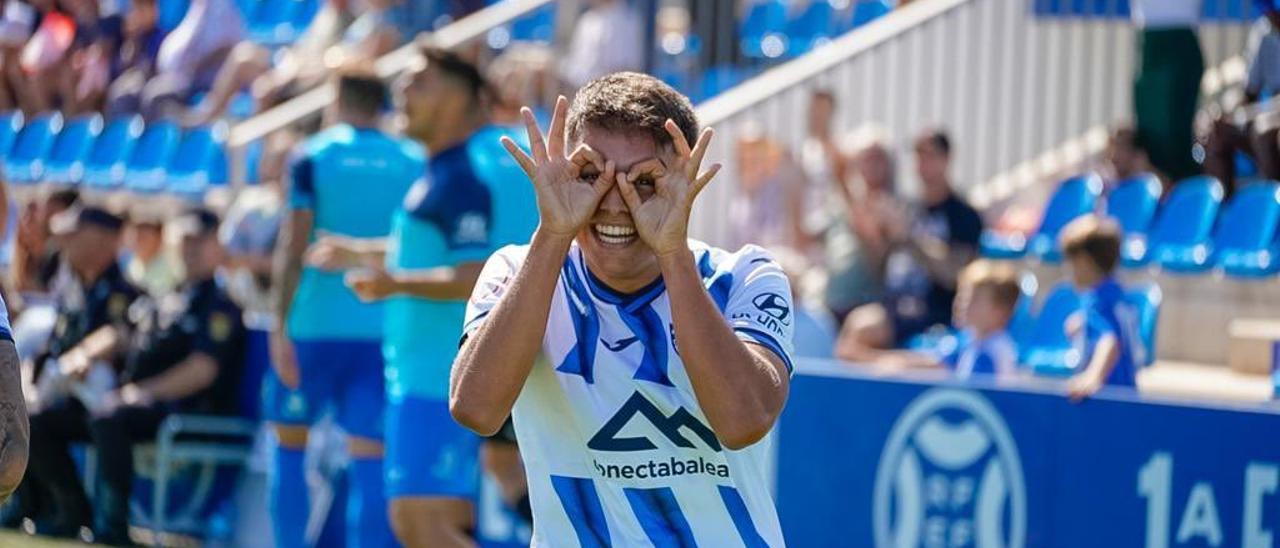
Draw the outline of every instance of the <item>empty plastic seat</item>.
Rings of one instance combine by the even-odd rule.
[[[1139,285],[1126,291],[1125,300],[1133,309],[1135,313],[1136,331],[1137,344],[1132,343],[1131,354],[1134,363],[1139,366],[1151,365],[1155,360],[1156,349],[1155,342],[1162,299],[1162,292],[1159,286],[1153,283]]]
[[[76,118],[65,123],[63,128],[54,141],[47,160],[44,165],[43,179],[50,182],[65,184],[74,184],[80,182],[84,172],[84,164],[96,139],[103,129],[103,118],[99,115],[93,114]]]
[[[511,26],[510,36],[511,40],[529,42],[550,42],[554,37],[556,13],[556,3],[550,3],[544,7],[538,8],[513,22]]]
[[[31,184],[39,181],[43,171],[43,165],[55,139],[62,128],[63,118],[61,114],[56,112],[42,114],[34,118],[25,125],[17,135],[8,153],[3,160],[4,173],[9,181],[16,184]]]
[[[108,121],[91,148],[87,159],[84,163],[83,183],[92,186],[110,188],[119,187],[124,181],[126,160],[131,156],[145,125],[140,116],[118,118]]]
[[[841,32],[854,29],[870,22],[892,11],[895,3],[891,0],[856,0],[853,6],[851,15],[848,19],[848,27],[840,29]]]
[[[157,27],[162,31],[167,32],[173,30],[181,21],[185,16],[190,4],[190,0],[158,0],[157,5],[158,12]]]
[[[793,56],[801,55],[829,40],[835,31],[835,10],[829,0],[812,0],[806,8],[796,17],[788,22],[786,29],[786,33],[788,41],[788,55]]]
[[[1138,264],[1145,260],[1147,238],[1163,189],[1158,178],[1150,174],[1144,174],[1122,181],[1111,190],[1106,199],[1106,214],[1116,220],[1123,233],[1122,257],[1126,265],[1133,263]]]
[[[1175,272],[1200,272],[1209,269],[1210,251],[1209,239],[1223,196],[1222,184],[1213,177],[1199,176],[1180,181],[1171,192],[1163,207],[1159,210],[1148,239],[1149,251],[1146,256],[1147,261],[1154,261],[1164,269]]]
[[[744,56],[751,58],[779,58],[787,51],[786,37],[783,33],[787,26],[787,4],[780,0],[759,0],[751,5],[739,26],[740,48]]]
[[[1046,262],[1055,263],[1061,259],[1057,243],[1058,232],[1071,221],[1094,210],[1103,188],[1102,180],[1095,174],[1087,174],[1068,179],[1062,182],[1045,207],[1040,226],[1028,240],[1020,234],[1001,234],[989,231],[983,233],[980,243],[982,256],[998,259],[1012,259],[1021,257],[1028,252]]]
[[[695,96],[697,102],[712,98],[722,92],[739,84],[747,78],[748,72],[732,65],[715,65],[702,73],[698,92]]]
[[[1072,374],[1080,364],[1081,356],[1072,346],[1065,329],[1067,319],[1073,314],[1080,310],[1081,300],[1077,290],[1068,282],[1060,282],[1052,290],[1046,299],[1024,341],[1020,341],[1020,352],[1024,365],[1037,374],[1064,376]]]
[[[11,148],[16,137],[24,124],[25,119],[21,111],[13,111],[0,113],[0,156],[6,156]]]
[[[1247,278],[1258,278],[1274,275],[1280,268],[1280,242],[1277,229],[1280,224],[1280,183],[1273,181],[1258,181],[1240,188],[1222,210],[1212,241],[1214,260],[1228,275]]]
[[[291,17],[299,0],[256,0],[247,19],[246,24],[250,38],[256,42],[267,45],[281,45],[289,43],[297,37],[298,29],[292,25]]]
[[[125,177],[125,187],[138,192],[153,192],[165,190],[165,168],[172,158],[180,137],[180,130],[174,123],[162,121],[150,124],[138,139],[137,143],[126,164]]]
[[[211,185],[226,184],[226,159],[224,146],[227,133],[226,124],[216,124],[212,126],[192,129],[183,134],[169,163],[165,174],[169,192],[190,196],[200,196]]]
[[[1019,283],[1021,296],[1015,307],[1014,312],[1008,326],[1008,332],[1012,339],[1020,345],[1025,341],[1029,339],[1035,326],[1035,317],[1033,306],[1039,283],[1034,273],[1027,271],[1022,274]]]

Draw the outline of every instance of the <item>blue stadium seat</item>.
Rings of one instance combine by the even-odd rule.
[[[1162,302],[1162,292],[1159,286],[1153,282],[1136,286],[1126,291],[1125,301],[1136,310],[1137,334],[1142,346],[1131,350],[1133,358],[1135,364],[1141,366],[1151,365],[1155,360],[1156,348],[1155,344],[1160,310]]]
[[[1268,277],[1280,271],[1280,231],[1280,183],[1273,181],[1258,181],[1240,188],[1223,209],[1213,236],[1214,259],[1226,274],[1237,277],[1248,278]]]
[[[157,26],[161,31],[166,32],[173,30],[181,21],[185,16],[190,4],[190,0],[158,0],[157,4],[158,14]]]
[[[290,13],[290,23],[295,29],[299,36],[308,28],[321,7],[319,0],[295,0]]]
[[[1073,348],[1065,330],[1066,320],[1080,309],[1081,299],[1075,288],[1068,282],[1060,282],[1052,290],[1041,307],[1033,326],[1026,338],[1020,345],[1021,362],[1034,373],[1056,376],[1070,376],[1080,364],[1081,358]]]
[[[891,12],[894,8],[895,1],[891,0],[855,0],[850,17],[846,19],[848,25],[839,29],[840,33],[857,28]]]
[[[42,176],[44,163],[55,139],[63,127],[63,117],[59,112],[41,114],[27,123],[17,135],[8,153],[3,160],[4,173],[8,180],[15,184],[31,184],[39,182]]]
[[[724,91],[737,85],[746,80],[749,74],[748,70],[727,64],[710,67],[702,73],[698,91],[695,95],[695,103],[714,97]]]
[[[748,9],[739,27],[740,49],[744,56],[754,59],[773,58],[781,57],[787,50],[787,38],[783,33],[787,26],[787,4],[781,0],[757,0]]]
[[[1019,281],[1021,296],[1016,306],[1008,327],[1009,336],[1021,347],[1023,341],[1028,341],[1035,327],[1036,318],[1033,309],[1036,294],[1038,290],[1039,282],[1034,273],[1026,270],[1022,275]]]
[[[511,26],[510,39],[514,41],[531,42],[550,42],[554,37],[556,13],[556,3],[552,2],[543,7],[538,8],[513,22]]]
[[[1067,179],[1061,183],[1045,207],[1040,226],[1030,238],[1026,239],[1020,234],[1000,234],[990,231],[984,231],[980,243],[982,255],[993,259],[1015,259],[1029,253],[1048,263],[1058,263],[1061,259],[1057,243],[1058,233],[1066,224],[1080,216],[1093,212],[1103,187],[1101,179],[1095,174],[1086,174]]]
[[[0,155],[7,155],[12,146],[17,135],[23,126],[25,119],[21,111],[13,111],[0,113]]]
[[[124,181],[126,160],[130,157],[145,126],[140,116],[132,116],[113,119],[107,123],[91,148],[84,164],[84,172],[83,181],[86,185],[107,188],[118,188]]]
[[[299,32],[291,23],[291,16],[299,0],[256,0],[246,22],[249,37],[254,41],[264,45],[273,46],[283,45],[295,40]]]
[[[45,181],[62,184],[79,184],[84,171],[84,162],[95,140],[103,129],[103,119],[98,113],[79,117],[65,123],[63,128],[54,141],[45,163],[42,177]]]
[[[788,22],[786,29],[789,56],[799,56],[830,40],[835,31],[835,10],[829,0],[812,0],[806,8],[796,17]]]
[[[1125,263],[1139,263],[1145,259],[1147,238],[1163,189],[1158,178],[1150,174],[1144,174],[1122,181],[1107,195],[1105,209],[1107,215],[1115,219],[1121,228],[1123,235],[1122,255]]]
[[[1179,182],[1174,188],[1158,213],[1149,237],[1147,260],[1155,262],[1167,271],[1188,273],[1206,271],[1210,265],[1210,249],[1209,240],[1223,196],[1222,184],[1214,178],[1206,176],[1197,176]]]
[[[139,192],[155,192],[164,190],[166,178],[165,168],[172,158],[180,137],[180,130],[176,124],[166,121],[150,123],[140,137],[126,164],[125,177],[125,185],[128,189]]]
[[[226,171],[225,141],[227,133],[226,124],[220,124],[188,130],[182,137],[166,169],[166,178],[169,192],[187,196],[202,196],[209,186],[226,184]]]

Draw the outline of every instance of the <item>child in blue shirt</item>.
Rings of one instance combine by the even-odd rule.
[[[1065,327],[1080,358],[1080,371],[1068,382],[1068,395],[1075,402],[1093,395],[1104,385],[1135,387],[1133,312],[1126,302],[1124,290],[1113,276],[1120,254],[1121,239],[1119,227],[1112,219],[1087,214],[1068,224],[1061,233],[1060,242],[1065,264],[1073,283],[1082,293],[1081,310],[1070,317]]]
[[[953,303],[953,323],[960,333],[934,352],[879,350],[856,343],[857,338],[849,336],[852,329],[847,321],[837,348],[838,357],[849,361],[872,366],[880,370],[892,370],[914,368],[946,368],[959,378],[967,378],[975,374],[1009,378],[1017,373],[1017,348],[1006,330],[1021,294],[1016,269],[1009,265],[979,259],[967,266],[957,279],[957,293]]]

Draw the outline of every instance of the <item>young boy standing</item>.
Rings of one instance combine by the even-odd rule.
[[[1132,356],[1134,316],[1132,309],[1125,301],[1123,288],[1113,277],[1120,253],[1121,232],[1114,221],[1094,215],[1086,215],[1068,224],[1061,233],[1060,243],[1066,266],[1073,284],[1082,292],[1081,310],[1069,318],[1065,327],[1080,357],[1081,372],[1072,377],[1068,384],[1068,395],[1075,402],[1094,394],[1104,385],[1135,387],[1136,370]]]

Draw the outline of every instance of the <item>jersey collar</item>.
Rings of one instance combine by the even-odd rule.
[[[608,286],[588,269],[579,248],[577,264],[578,269],[585,274],[588,289],[594,297],[602,301],[619,307],[628,312],[632,312],[650,303],[665,291],[665,285],[661,276],[636,292],[630,293],[620,292]]]

